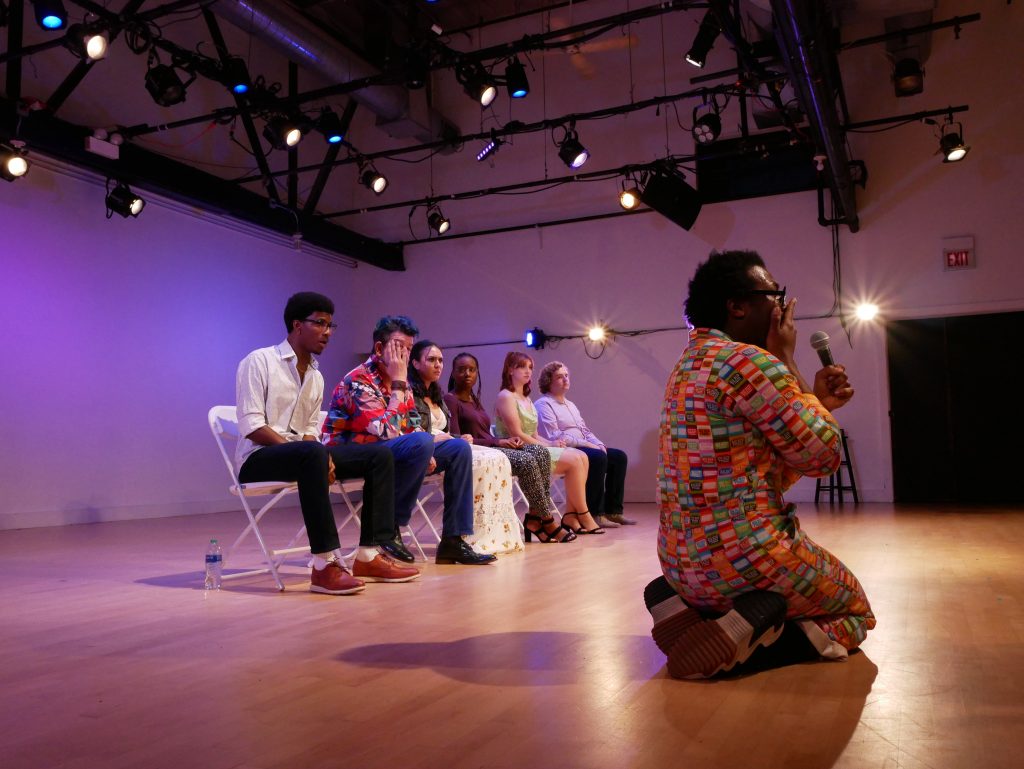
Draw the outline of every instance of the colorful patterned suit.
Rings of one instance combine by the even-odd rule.
[[[846,649],[856,648],[876,621],[858,580],[837,558],[803,534],[793,508],[782,495],[801,475],[824,476],[834,472],[840,461],[839,426],[814,395],[801,392],[795,377],[777,358],[758,346],[738,343],[715,329],[694,329],[687,347],[668,381],[660,430],[659,481],[660,523],[658,551],[665,576],[687,604],[700,610],[727,612],[734,596],[755,589],[781,592],[787,599],[789,619],[810,619],[829,639]]]

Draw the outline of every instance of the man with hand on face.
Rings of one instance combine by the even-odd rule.
[[[255,350],[239,363],[236,379],[236,405],[239,435],[235,456],[240,482],[285,481],[298,483],[299,501],[313,557],[310,591],[343,596],[364,590],[364,581],[407,582],[419,576],[418,570],[398,564],[377,549],[390,543],[394,527],[394,462],[390,453],[374,445],[325,447],[318,441],[324,381],[314,356],[322,354],[336,326],[332,321],[335,306],[328,297],[310,291],[293,295],[287,302],[283,318],[289,335],[280,345]],[[337,530],[329,497],[329,487],[336,479],[358,478],[364,479],[360,542],[351,574],[343,564]]]
[[[796,299],[788,300],[758,254],[748,251],[712,252],[689,283],[686,313],[692,327],[688,344],[668,381],[661,419],[658,472],[660,516],[658,552],[664,574],[646,586],[645,601],[655,620],[652,636],[668,657],[669,674],[678,678],[701,678],[734,668],[758,648],[774,643],[786,629],[787,642],[764,652],[782,662],[816,658],[842,659],[862,642],[876,621],[860,583],[839,559],[807,537],[782,493],[803,475],[826,476],[834,472],[840,461],[840,428],[830,413],[846,404],[854,394],[842,365],[819,369],[810,385],[801,375],[794,360]]]
[[[407,562],[413,562],[413,556],[404,545],[397,526],[408,526],[425,474],[444,471],[444,503],[442,536],[435,559],[438,564],[482,565],[497,560],[494,555],[476,553],[461,537],[473,533],[472,454],[469,443],[458,438],[436,443],[422,427],[407,380],[410,353],[418,329],[410,318],[400,315],[382,317],[373,332],[373,353],[364,363],[349,373],[334,390],[328,417],[323,428],[323,441],[328,447],[345,444],[384,445],[392,452],[395,464],[395,527],[389,542],[382,546],[394,557]]]

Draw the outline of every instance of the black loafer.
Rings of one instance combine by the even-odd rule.
[[[438,546],[435,559],[436,564],[484,565],[496,561],[496,555],[478,553],[467,543],[459,537],[444,538]]]
[[[378,548],[391,557],[400,561],[411,563],[415,560],[413,554],[407,549],[399,536],[392,540],[388,540],[378,544]]]

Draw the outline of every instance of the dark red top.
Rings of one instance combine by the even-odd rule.
[[[461,401],[452,391],[443,396],[451,414],[451,424],[448,430],[454,435],[470,434],[475,445],[495,447],[499,441],[490,434],[491,418],[474,394],[472,402]]]

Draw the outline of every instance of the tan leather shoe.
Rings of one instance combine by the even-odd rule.
[[[333,595],[347,595],[362,592],[365,588],[365,583],[355,578],[338,561],[330,561],[323,569],[319,570],[314,567],[311,574],[310,591]]]
[[[622,526],[636,525],[638,521],[627,518],[621,513],[609,514],[605,516],[606,519]]]
[[[421,575],[418,569],[402,565],[384,554],[378,554],[373,560],[367,561],[356,560],[353,567],[353,573],[355,577],[368,582],[379,582],[392,583],[407,582],[417,578]]]

